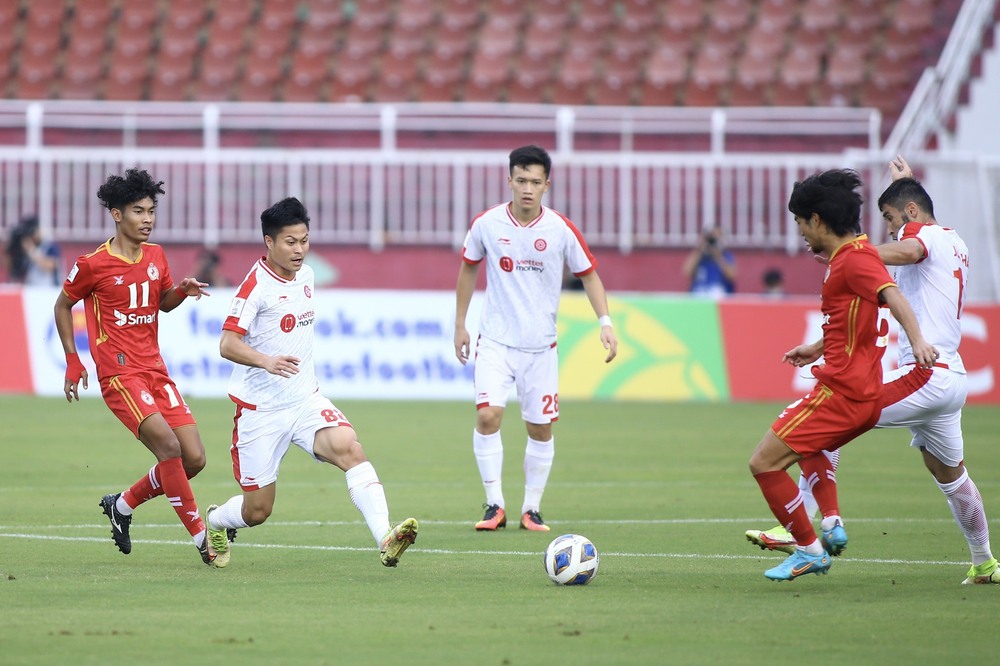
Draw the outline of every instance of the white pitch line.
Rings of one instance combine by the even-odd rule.
[[[233,546],[240,550],[249,548],[262,549],[300,550],[334,552],[374,552],[374,547],[330,546],[312,545],[241,543]],[[478,556],[522,556],[539,557],[542,551],[466,550],[423,548],[415,545],[413,550],[407,552],[439,555]],[[964,566],[963,562],[951,561],[887,559],[877,558],[840,558],[837,563],[852,563],[920,565],[939,566]],[[601,557],[687,559],[706,558],[706,553],[649,553],[627,552],[601,552]],[[111,541],[106,537],[74,537],[0,532],[0,538],[35,539],[41,540],[102,543]],[[191,546],[192,541],[133,539],[132,544],[171,545]],[[758,560],[767,555],[761,554],[747,555],[711,554],[712,559],[735,560]]]
[[[619,519],[551,520],[545,522],[552,526],[607,525],[668,525],[731,524],[762,528],[772,526],[775,521],[773,517],[766,518],[756,517],[754,518],[689,518],[667,519],[637,519],[633,520]],[[954,522],[954,518],[851,518],[848,523],[907,524],[913,523],[928,524],[950,524]],[[275,521],[269,520],[266,524],[273,527],[326,527],[364,525],[363,520],[339,521]],[[32,524],[31,529],[91,529],[107,527],[107,523],[92,523],[88,524],[60,524],[46,525]],[[471,526],[475,521],[471,519],[454,521],[425,519],[421,518],[419,522],[424,525],[457,526]],[[132,529],[174,528],[178,523],[137,523],[132,525]],[[0,525],[0,530],[13,530],[24,529],[26,525]],[[1000,522],[1000,518],[989,522]]]

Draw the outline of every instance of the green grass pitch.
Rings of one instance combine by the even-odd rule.
[[[154,459],[118,422],[98,398],[70,405],[59,399],[1,396],[3,419],[0,471],[0,664],[212,663],[253,664],[584,664],[985,663],[996,650],[992,626],[1000,588],[959,585],[968,567],[968,550],[943,498],[902,430],[872,432],[845,447],[839,476],[841,504],[851,542],[828,574],[775,584],[761,576],[780,556],[755,549],[742,537],[745,529],[770,527],[774,521],[745,465],[751,451],[783,404],[664,404],[564,402],[556,433],[556,460],[541,511],[554,530],[548,536],[510,528],[495,533],[476,533],[471,526],[482,514],[482,491],[471,450],[474,408],[466,403],[336,401],[353,423],[385,487],[394,520],[413,515],[421,521],[420,537],[395,569],[384,569],[339,470],[312,462],[294,447],[283,463],[274,513],[267,524],[240,532],[229,569],[206,568],[162,497],[140,508],[132,524],[133,553],[126,557],[116,551],[97,501],[107,492],[120,491],[148,469]],[[237,493],[228,452],[233,410],[228,400],[192,400],[210,462],[192,484],[202,510]],[[968,407],[965,413],[966,459],[1000,534],[1000,447],[996,446],[1000,407]],[[540,557],[551,536],[574,531],[590,537],[601,553],[600,573],[587,588],[560,588],[548,582]],[[504,425],[506,501],[515,515],[522,499],[524,431],[515,406]]]

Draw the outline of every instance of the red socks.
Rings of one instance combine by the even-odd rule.
[[[800,546],[805,546],[817,541],[816,533],[812,526],[810,518],[805,509],[802,496],[797,485],[784,470],[759,473],[754,476],[773,514],[781,525],[786,527]]]
[[[801,459],[798,463],[803,474],[811,486],[814,499],[819,507],[823,517],[840,515],[834,467],[831,460],[821,452]]]
[[[205,525],[199,513],[188,478],[184,469],[181,457],[177,457],[162,461],[154,468],[162,486],[162,491],[165,495],[185,527],[193,537],[205,530]]]

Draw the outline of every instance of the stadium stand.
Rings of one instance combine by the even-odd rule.
[[[139,3],[120,0],[11,0],[0,6],[0,88],[8,98],[294,101],[515,101],[581,105],[873,105],[885,113],[888,128],[922,70],[938,56],[961,2],[948,0],[544,0],[528,5],[512,0],[181,0]]]

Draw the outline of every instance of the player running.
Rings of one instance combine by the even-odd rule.
[[[811,523],[798,487],[785,470],[797,461],[804,474],[824,477],[830,470],[829,459],[822,453],[839,448],[876,424],[882,405],[881,359],[886,345],[879,309],[885,303],[910,338],[915,363],[930,368],[938,357],[936,349],[924,340],[912,309],[890,277],[880,257],[864,235],[857,234],[862,198],[856,191],[862,180],[851,170],[835,170],[813,175],[794,185],[788,207],[812,252],[830,257],[822,289],[823,337],[815,343],[801,345],[785,353],[784,361],[801,368],[824,356],[825,363],[811,369],[818,382],[808,395],[787,407],[776,419],[751,456],[749,467],[776,519],[794,535],[798,548],[780,565],[764,572],[771,580],[790,580],[809,573],[826,573],[830,567],[830,554],[839,553],[846,544],[835,484],[815,484],[814,493],[824,513],[821,543]]]
[[[956,231],[936,224],[932,200],[900,155],[889,166],[894,181],[879,198],[878,205],[894,241],[875,247],[886,265],[896,266],[896,284],[913,307],[921,329],[941,355],[931,369],[917,365],[909,339],[904,330],[899,335],[898,368],[886,374],[882,412],[876,428],[909,428],[912,435],[911,446],[920,449],[926,466],[943,494],[967,542],[973,564],[962,584],[1000,584],[1000,569],[991,551],[988,523],[981,495],[964,465],[964,442],[961,426],[961,411],[967,396],[967,375],[960,355],[962,300],[969,273],[969,249]],[[765,531],[748,530],[747,539],[761,547],[788,552],[795,549],[795,539],[781,527]],[[804,478],[800,477],[800,487],[835,481],[833,476]]]
[[[218,507],[209,506],[206,515],[211,542],[219,555],[216,567],[227,566],[231,553],[228,541],[237,529],[262,524],[272,514],[281,460],[293,443],[317,461],[329,463],[344,471],[350,497],[361,512],[380,552],[381,563],[395,568],[402,554],[416,539],[419,524],[411,517],[392,528],[383,487],[345,415],[320,392],[313,361],[315,307],[313,270],[303,262],[309,249],[309,218],[304,205],[295,198],[286,198],[264,211],[260,216],[266,255],[253,265],[239,288],[223,326],[220,355],[236,364],[228,390],[237,410],[231,450],[234,475],[243,492]]]
[[[79,400],[78,385],[88,388],[88,373],[79,358],[74,337],[72,308],[77,301],[84,300],[89,343],[105,403],[120,421],[146,446],[159,462],[123,493],[105,495],[99,504],[111,522],[113,540],[124,555],[131,552],[130,525],[134,509],[154,497],[165,494],[208,565],[215,560],[189,481],[205,466],[205,451],[193,416],[167,371],[158,346],[158,312],[170,312],[189,296],[206,296],[205,285],[190,276],[175,286],[162,247],[148,242],[156,221],[157,195],[164,194],[161,182],[154,182],[148,172],[130,168],[123,176],[112,174],[96,193],[115,221],[115,235],[93,252],[78,258],[66,279],[54,307],[56,329],[66,355],[65,395],[68,401]]]

